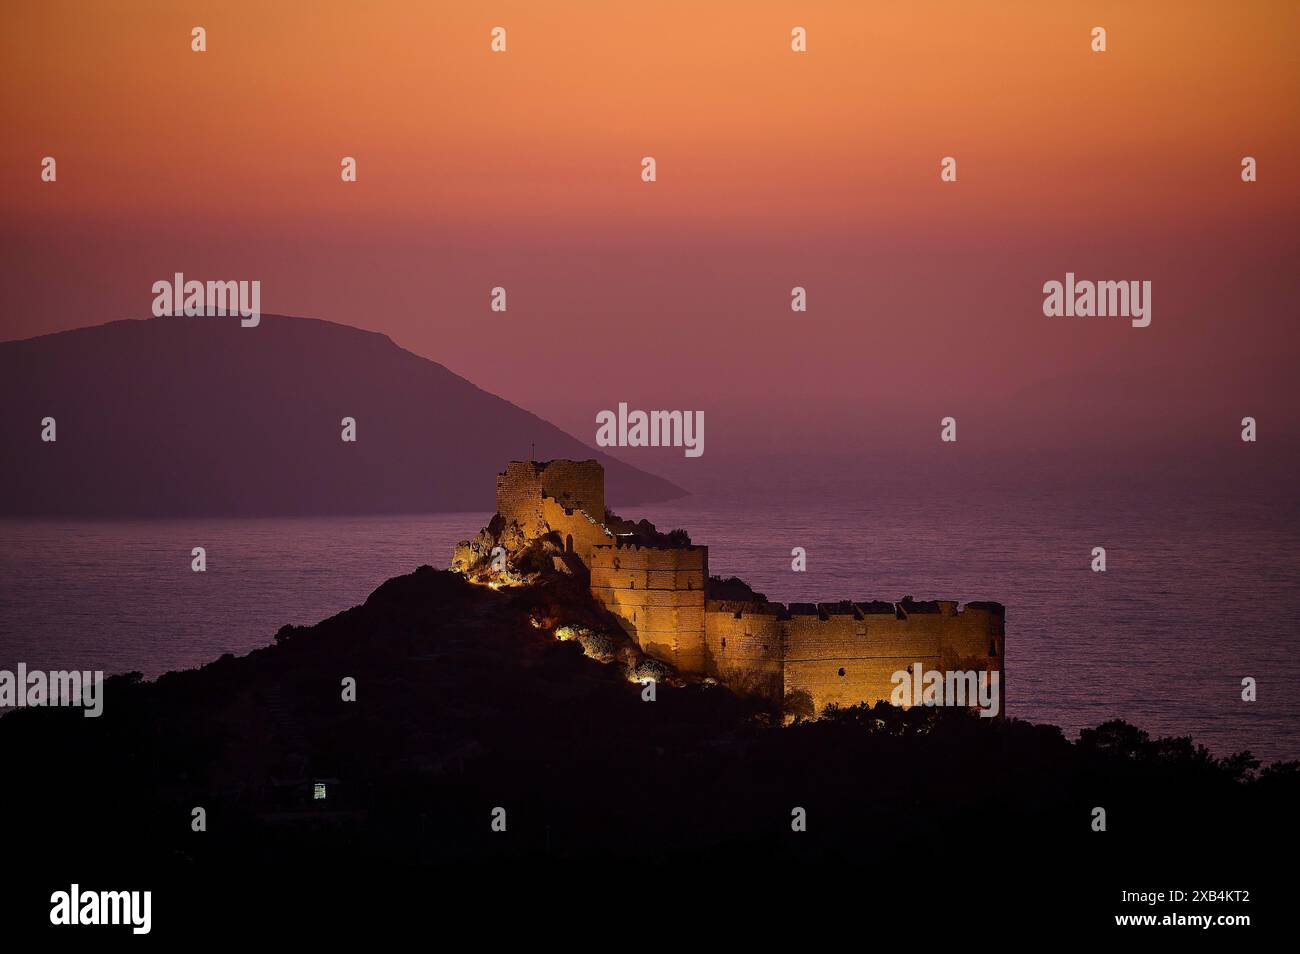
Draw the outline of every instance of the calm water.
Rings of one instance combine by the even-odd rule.
[[[1220,496],[1197,497],[975,494],[956,499],[916,489],[865,500],[847,495],[815,506],[785,498],[722,499],[701,497],[665,505],[626,508],[625,516],[648,517],[662,528],[686,527],[696,542],[709,544],[711,573],[740,576],[773,599],[788,601],[915,597],[1000,600],[1007,605],[1007,708],[1015,716],[1058,724],[1070,732],[1119,716],[1158,734],[1190,734],[1219,754],[1247,747],[1264,759],[1300,758],[1300,530],[1293,514],[1280,520],[1277,506]],[[96,522],[0,521],[0,670],[25,662],[30,668],[138,670],[150,676],[266,645],[284,623],[309,624],[360,602],[385,579],[426,563],[445,567],[453,544],[477,531],[489,515],[463,513],[406,517],[277,520]],[[1108,573],[1089,572],[1090,551],[1095,544],[1107,547]],[[1257,678],[1260,700],[1250,705],[1239,700],[1242,676]],[[190,570],[192,546],[206,547],[209,570],[201,575]],[[790,571],[790,550],[797,545],[808,550],[807,573]]]

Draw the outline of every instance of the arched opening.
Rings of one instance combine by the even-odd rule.
[[[565,549],[567,553],[573,553],[573,538],[571,534],[566,536]]]

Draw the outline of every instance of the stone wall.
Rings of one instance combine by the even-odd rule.
[[[603,484],[604,477],[602,465],[595,460],[579,461],[555,460],[544,464],[541,476],[543,495],[554,499],[565,508],[582,510],[603,525],[606,511]]]
[[[564,549],[579,556],[585,565],[590,567],[592,550],[598,545],[611,545],[615,539],[602,523],[598,523],[584,510],[569,510],[550,497],[543,497],[542,519],[559,537]]]
[[[705,626],[705,583],[707,579],[707,548],[698,546],[670,548],[615,544],[593,547],[590,563],[592,595],[601,605],[619,617],[627,631],[645,652],[688,672],[706,672]]]
[[[706,604],[705,618],[706,674],[715,678],[739,694],[761,696],[773,700],[780,699],[783,691],[782,654],[784,630],[781,605],[763,602],[709,600]]]
[[[544,498],[550,497],[562,508],[585,511],[595,522],[603,524],[605,517],[603,486],[603,467],[595,460],[581,461],[556,460],[547,462],[511,461],[504,472],[497,476],[497,511],[508,523],[515,520],[529,537],[540,534],[546,521],[543,505]]]
[[[542,484],[539,466],[532,462],[511,461],[505,471],[497,476],[496,496],[498,513],[505,521],[507,526],[515,521],[530,539],[544,532],[544,518],[542,510]]]
[[[862,702],[889,701],[894,689],[892,674],[919,663],[927,670],[967,669],[1001,671],[1003,663],[1004,612],[1000,604],[974,603],[959,612],[954,601],[918,603],[905,600],[888,612],[886,603],[791,605],[785,625],[783,692],[806,694],[818,714],[830,703],[846,706]],[[1005,681],[1000,686],[1005,703]]]

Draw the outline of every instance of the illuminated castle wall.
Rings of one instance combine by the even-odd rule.
[[[710,676],[737,692],[780,700],[792,695],[805,698],[818,713],[832,702],[843,706],[891,699],[893,673],[920,664],[927,670],[972,669],[1002,672],[1005,628],[1003,606],[990,602],[973,602],[960,609],[955,601],[850,602],[788,605],[760,600],[709,599],[708,547],[646,545],[621,538],[606,525],[602,467],[597,461],[511,462],[497,480],[497,509],[507,528],[514,523],[528,540],[551,532],[589,569],[592,596],[615,616],[643,651],[685,672]],[[1005,673],[1000,677],[1005,701]]]
[[[671,663],[680,670],[698,673],[709,673],[706,639],[706,614],[707,548],[700,546],[665,548],[626,544],[595,546],[589,563],[592,594],[602,605],[620,618],[628,631],[646,653]]]

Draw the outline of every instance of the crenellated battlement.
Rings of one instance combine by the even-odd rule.
[[[851,617],[857,620],[866,620],[873,617],[886,616],[897,619],[906,619],[912,616],[938,615],[947,617],[960,616],[969,610],[981,616],[1002,617],[1006,613],[1002,604],[988,601],[974,601],[967,603],[964,609],[960,609],[957,601],[933,601],[915,602],[906,597],[897,602],[881,601],[841,601],[816,603],[795,603],[787,604],[764,600],[708,600],[707,607],[710,612],[761,613],[767,615],[776,615],[787,620],[796,615],[803,617],[816,616],[825,622],[835,617]]]

